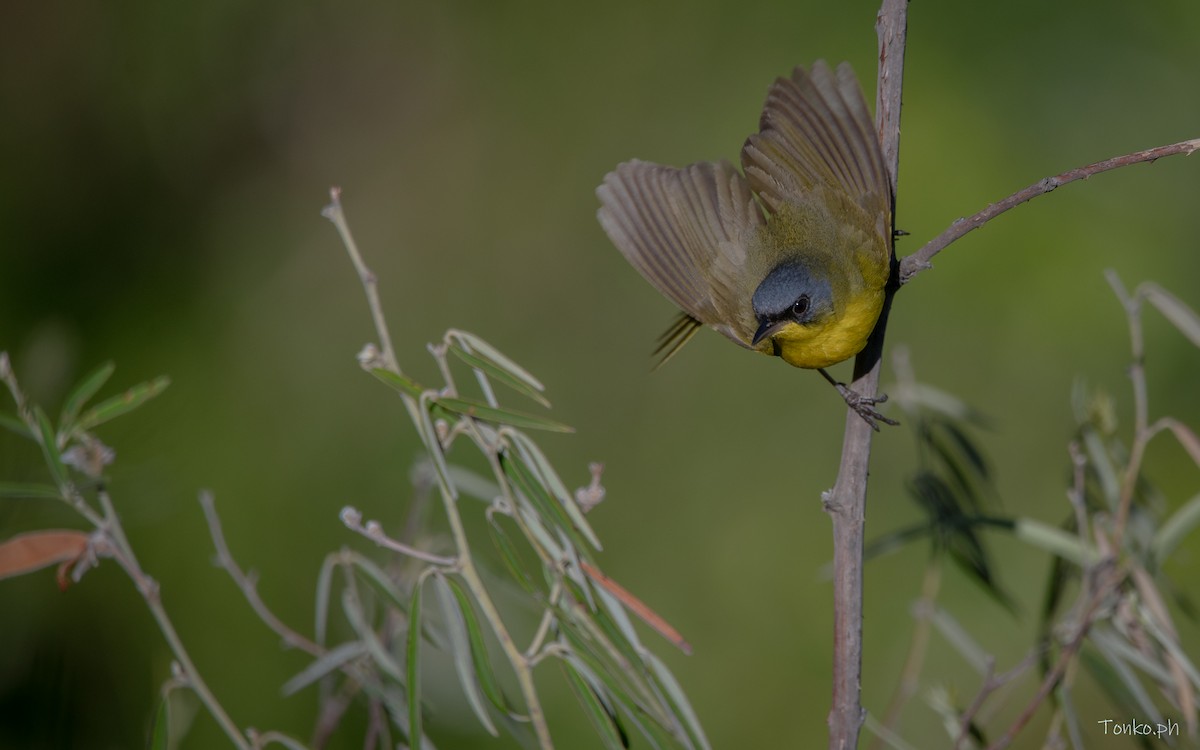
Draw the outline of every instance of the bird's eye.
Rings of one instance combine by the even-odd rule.
[[[795,316],[800,317],[804,316],[810,308],[810,301],[808,295],[803,295],[794,302],[792,308],[792,312]]]

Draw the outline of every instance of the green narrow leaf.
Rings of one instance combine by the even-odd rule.
[[[1110,457],[1101,437],[1095,429],[1083,429],[1083,439],[1088,455],[1090,466],[1094,469],[1101,486],[1105,500],[1111,510],[1115,511],[1119,500],[1119,491],[1120,481],[1117,477],[1117,470],[1113,467]]]
[[[942,635],[975,670],[981,674],[986,674],[989,655],[961,624],[944,608],[938,607],[934,611],[931,621]]]
[[[77,430],[89,431],[106,422],[132,411],[163,392],[170,385],[170,379],[166,376],[161,376],[151,381],[139,384],[118,395],[103,401],[82,414],[77,424]]]
[[[513,456],[511,449],[500,453],[500,460],[505,473],[522,496],[527,499],[533,510],[547,523],[567,534],[572,544],[578,547],[585,547],[585,542],[579,531],[572,522],[563,505],[554,498],[540,480],[518,456]]]
[[[438,397],[433,399],[433,403],[448,411],[499,425],[510,425],[515,427],[563,433],[575,432],[572,427],[544,417],[499,407],[493,407],[483,402],[468,399],[447,397]]]
[[[170,750],[171,746],[170,739],[170,724],[169,693],[164,692],[160,697],[153,724],[149,746],[150,750]]]
[[[595,694],[621,707],[624,715],[648,741],[652,749],[659,750],[678,746],[663,729],[657,718],[644,709],[644,704],[635,701],[630,693],[626,692],[618,686],[612,687],[611,675],[603,674],[603,668],[593,659],[583,657],[580,653],[568,648],[564,647],[558,656],[568,662],[588,684]]]
[[[278,732],[266,732],[260,735],[261,748],[266,748],[273,744],[277,744],[282,746],[288,750],[309,750],[304,744],[293,738]]]
[[[334,648],[329,650],[313,661],[300,672],[286,682],[281,689],[283,695],[290,696],[366,654],[366,650],[362,642],[354,640],[343,643]]]
[[[115,369],[114,363],[110,361],[101,365],[82,380],[68,396],[64,403],[60,423],[64,432],[70,432],[72,426],[86,403],[99,391],[112,375]]]
[[[318,574],[315,596],[315,619],[314,636],[317,644],[325,646],[331,591],[333,570],[337,562],[338,553],[331,553],[326,555]]]
[[[527,436],[515,430],[507,433],[513,440],[526,463],[531,465],[542,478],[543,483],[560,502],[574,526],[596,550],[601,550],[602,546],[598,537],[594,532],[572,494],[566,487],[552,465],[538,446]]]
[[[370,374],[398,392],[415,397],[418,397],[425,391],[419,384],[403,375],[391,371],[383,368],[373,368],[369,370]]]
[[[652,653],[646,651],[645,656],[659,683],[666,692],[677,713],[681,715],[688,734],[702,750],[712,750],[695,712],[678,682],[666,665]]]
[[[464,467],[452,464],[448,464],[448,476],[453,482],[458,491],[463,495],[470,496],[489,504],[502,494],[500,487],[493,481],[482,476]]]
[[[645,651],[630,618],[623,605],[603,586],[590,586],[605,609],[616,625],[624,639],[631,647],[630,656]]]
[[[525,507],[517,509],[522,525],[523,531],[527,532],[530,543],[541,548],[544,559],[553,560],[562,559],[563,553],[562,548],[545,527],[541,520],[541,516],[532,509]]]
[[[15,498],[32,498],[61,499],[62,495],[56,487],[49,485],[30,483],[0,482],[0,497]]]
[[[1091,545],[1084,544],[1079,537],[1031,518],[1022,517],[1015,520],[1014,534],[1017,538],[1067,560],[1083,568],[1095,563],[1099,559],[1099,555]]]
[[[1160,527],[1153,540],[1151,547],[1155,560],[1160,564],[1165,561],[1180,542],[1200,524],[1200,494],[1194,496],[1180,508]]]
[[[38,423],[40,435],[40,442],[46,462],[52,477],[58,487],[64,487],[68,481],[68,475],[59,450],[54,429],[44,411],[39,407],[34,407],[34,415]]]
[[[456,605],[455,597],[445,576],[439,573],[434,573],[434,582],[450,636],[453,657],[460,682],[470,705],[480,722],[493,737],[500,736],[488,714],[479,691],[464,612]]]
[[[667,722],[667,717],[647,681],[647,674],[641,666],[638,655],[623,637],[610,617],[603,611],[592,612],[583,605],[582,594],[573,580],[564,577],[563,582],[573,599],[568,608],[560,617],[564,633],[577,651],[591,661],[598,676],[602,677],[613,695],[626,694],[631,696],[630,705],[641,706],[659,724]]]
[[[1156,308],[1195,346],[1200,347],[1200,317],[1187,305],[1178,298],[1155,283],[1143,283],[1140,288],[1146,299]]]
[[[569,525],[569,519],[559,504],[553,501],[546,490],[523,463],[509,451],[503,451],[498,455],[502,468],[512,487],[518,494],[517,499],[519,505],[527,507],[555,526]]]
[[[0,412],[0,426],[16,434],[30,439],[34,439],[34,434],[25,423],[15,417]]]
[[[1097,628],[1088,636],[1092,647],[1085,647],[1079,656],[1092,677],[1104,690],[1117,706],[1127,711],[1129,715],[1140,715],[1156,723],[1162,723],[1162,716],[1137,676],[1121,657],[1121,638],[1106,628]],[[1169,680],[1163,669],[1159,671]],[[1096,657],[1097,650],[1103,659]]]
[[[455,338],[464,343],[476,354],[486,359],[524,383],[530,388],[537,392],[544,392],[544,387],[540,381],[510,358],[505,355],[489,343],[475,335],[465,331],[455,329],[448,332],[448,336]]]
[[[1158,617],[1144,604],[1138,604],[1139,619],[1162,648],[1174,661],[1195,687],[1200,688],[1200,672],[1180,646],[1174,633],[1166,631],[1159,621]]]
[[[350,556],[351,564],[382,594],[395,606],[403,612],[407,611],[408,599],[401,594],[394,581],[377,565],[369,559],[356,553]]]
[[[405,680],[404,673],[390,651],[379,639],[372,624],[368,621],[358,598],[350,588],[343,590],[342,600],[344,612],[350,625],[358,636],[365,649],[379,668],[389,677],[397,683],[403,684]]]
[[[417,402],[406,398],[404,402],[432,461],[441,490],[452,499],[458,499],[457,491],[450,479],[443,449],[427,405],[430,399],[423,393]]]
[[[1068,681],[1060,681],[1053,691],[1066,727],[1068,736],[1071,741],[1071,746],[1079,750],[1085,747],[1082,741],[1082,737],[1079,725],[1079,716],[1072,699]]]
[[[450,350],[468,365],[473,368],[481,371],[493,379],[507,386],[513,390],[535,401],[544,407],[548,408],[552,405],[539,390],[490,361],[475,355],[459,344],[450,346]]]
[[[532,578],[525,569],[517,549],[511,538],[494,517],[489,515],[488,527],[492,540],[511,575],[527,593],[532,594],[537,590]]]
[[[419,660],[421,624],[421,595],[425,576],[421,576],[414,585],[408,611],[409,615],[406,649],[407,688],[409,725],[408,732],[410,746],[418,743],[423,734],[422,722]]]
[[[503,694],[489,660],[483,633],[470,598],[458,580],[447,576],[445,579],[456,599],[464,618],[476,675],[484,693],[497,709],[511,715],[516,714],[516,710],[512,707]]]
[[[569,684],[600,738],[604,747],[610,750],[621,750],[629,748],[627,739],[617,723],[615,713],[607,707],[592,689],[590,684],[580,675],[570,661],[559,660]]]

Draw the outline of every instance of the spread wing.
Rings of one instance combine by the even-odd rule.
[[[748,246],[765,221],[745,178],[728,162],[694,164],[680,169],[635,160],[623,163],[607,175],[597,191],[601,204],[597,217],[605,231],[626,259],[660,292],[680,307],[691,321],[679,320],[664,342],[664,361],[689,339],[699,324],[709,325],[747,348],[756,326],[747,299],[745,272]]]
[[[760,121],[760,132],[747,140],[742,150],[742,165],[752,189],[758,194],[772,214],[788,206],[822,201],[827,205],[839,205],[847,195],[871,219],[884,243],[870,243],[886,256],[890,248],[891,190],[874,126],[860,88],[848,63],[839,64],[836,73],[820,60],[809,71],[797,66],[790,79],[780,78],[772,85]]]

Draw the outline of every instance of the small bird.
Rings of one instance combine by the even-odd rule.
[[[606,176],[596,192],[601,204],[597,217],[606,234],[635,269],[683,312],[661,339],[659,366],[671,358],[705,324],[743,347],[781,358],[792,366],[819,370],[859,415],[877,430],[876,420],[896,424],[873,409],[887,397],[866,397],[835,381],[824,369],[862,351],[881,313],[892,274],[892,194],[878,139],[860,88],[848,63],[841,63],[835,72],[820,60],[809,70],[797,66],[790,78],[778,78],[771,87],[761,115],[759,132],[747,139],[740,154],[744,175],[727,161],[701,162],[680,169],[637,160],[624,162]]]

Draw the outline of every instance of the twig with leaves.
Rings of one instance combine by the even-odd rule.
[[[545,417],[501,405],[494,385],[499,384],[543,406],[549,405],[536,378],[485,341],[464,331],[450,330],[441,342],[429,347],[444,381],[437,389],[423,387],[404,374],[392,352],[374,276],[358,254],[335,188],[324,214],[335,224],[361,278],[380,345],[368,345],[359,356],[360,365],[399,395],[424,445],[433,485],[449,525],[451,553],[436,552],[387,536],[381,524],[364,519],[351,507],[341,514],[348,527],[418,564],[402,578],[374,579],[392,605],[405,612],[403,669],[382,647],[368,649],[381,671],[403,689],[405,704],[401,725],[411,744],[425,743],[421,694],[421,633],[431,625],[423,601],[423,585],[430,582],[440,605],[441,619],[464,692],[482,727],[497,735],[499,718],[517,736],[529,729],[540,748],[554,747],[532,672],[542,663],[557,662],[607,748],[626,747],[626,723],[635,727],[655,745],[706,749],[709,744],[681,688],[662,662],[642,644],[628,615],[630,611],[685,651],[688,644],[656,614],[600,570],[592,555],[601,546],[584,515],[604,496],[598,466],[591,467],[591,484],[572,494],[526,430],[569,432],[570,428]],[[480,499],[488,531],[511,577],[542,611],[528,646],[519,645],[479,564],[463,515],[467,498]],[[520,709],[504,695],[485,645],[485,628],[495,639],[520,692]],[[465,441],[483,456],[492,476],[481,477],[447,460],[455,445]],[[455,379],[454,362],[461,362],[472,374],[482,397],[465,396]],[[328,610],[329,586],[321,585],[317,611]],[[353,629],[368,643],[375,631],[362,621]],[[320,627],[317,642],[323,644],[327,629]],[[400,707],[384,702],[393,715]],[[349,619],[365,620],[360,612]]]

